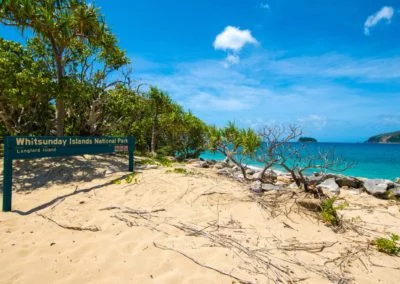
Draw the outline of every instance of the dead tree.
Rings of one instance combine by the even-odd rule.
[[[334,149],[324,150],[312,148],[310,143],[292,143],[303,134],[302,130],[298,125],[280,126],[266,126],[260,133],[262,140],[262,145],[257,156],[257,160],[265,164],[260,178],[262,178],[266,171],[274,167],[282,168],[289,173],[298,187],[303,189],[307,192],[313,191],[310,187],[309,181],[305,175],[311,171],[317,171],[323,174],[330,172],[341,172],[353,167],[355,163],[347,161],[342,156],[337,156]]]

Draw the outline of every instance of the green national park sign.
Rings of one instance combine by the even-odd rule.
[[[72,137],[68,136],[64,137],[42,136],[35,137],[31,136],[7,136],[4,140],[4,166],[3,189],[3,212],[11,211],[12,199],[12,161],[16,159],[33,159],[47,157],[55,157],[70,156],[88,154],[98,154],[113,153],[119,151],[126,151],[129,155],[129,162],[128,171],[134,171],[134,155],[133,157],[135,139],[131,136],[127,137],[114,137],[110,136],[104,137]]]

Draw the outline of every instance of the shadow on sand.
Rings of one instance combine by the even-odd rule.
[[[16,213],[23,216],[29,215],[31,214],[47,208],[60,201],[60,202],[64,200],[69,197],[82,193],[87,193],[97,189],[99,189],[107,186],[113,184],[113,181],[108,181],[108,182],[94,186],[84,189],[76,190],[70,193],[59,196],[47,202],[33,208],[27,211],[16,210],[12,210],[11,212]],[[126,178],[129,174],[128,174],[121,176],[121,180],[122,179]]]
[[[103,155],[89,156],[85,155],[83,156],[78,156],[58,158],[47,158],[32,160],[18,160],[13,162],[13,190],[19,191],[29,191],[50,186],[54,184],[64,184],[78,182],[88,182],[98,178],[104,177],[106,173],[126,172],[128,169],[128,158],[112,155]],[[3,175],[1,175],[1,186],[3,183]],[[0,191],[2,191],[2,185]]]

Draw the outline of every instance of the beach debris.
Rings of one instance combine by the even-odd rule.
[[[321,200],[313,198],[303,198],[296,201],[298,205],[299,205],[313,212],[321,212],[322,210],[321,204]]]
[[[363,184],[367,192],[375,196],[383,196],[387,194],[388,189],[390,189],[394,187],[394,183],[392,181],[383,179],[366,179]]]
[[[323,190],[323,191],[326,190],[332,193],[338,193],[340,190],[339,186],[336,182],[334,178],[331,178],[326,180],[317,186],[317,188]]]

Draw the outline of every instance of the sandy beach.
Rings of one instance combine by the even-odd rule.
[[[316,213],[299,205],[307,196],[298,191],[270,191],[261,196],[250,192],[247,185],[217,175],[213,169],[200,169],[188,164],[176,164],[172,166],[141,170],[132,178],[126,170],[128,160],[113,156],[86,156],[66,159],[46,159],[14,163],[13,213],[0,213],[0,268],[0,283],[272,283],[276,282],[325,283],[395,283],[400,275],[400,258],[378,252],[371,242],[374,238],[400,232],[400,207],[397,201],[377,199],[365,193],[358,194],[342,190],[340,197],[349,204],[341,213],[344,221],[343,230],[336,232],[322,222]],[[186,173],[172,173],[174,168],[186,168]]]

